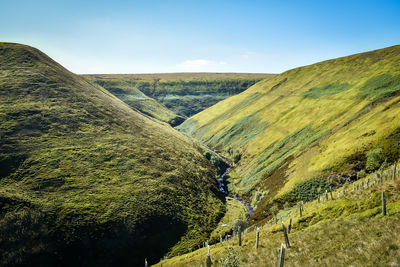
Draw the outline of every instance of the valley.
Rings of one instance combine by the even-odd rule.
[[[256,84],[244,92],[227,99],[193,116],[178,127],[179,130],[201,141],[235,163],[229,179],[230,190],[245,198],[257,207],[251,219],[252,223],[267,221],[271,217],[270,208],[276,204],[280,209],[285,202],[292,203],[311,200],[293,191],[308,184],[323,188],[331,186],[336,187],[379,168],[384,164],[391,164],[399,158],[400,96],[399,75],[400,45],[387,48],[326,61],[294,69],[264,80]]]
[[[279,245],[284,242],[281,222],[293,227],[290,236],[293,246],[287,249],[286,260],[289,266],[331,265],[337,261],[340,265],[389,265],[400,261],[397,222],[399,218],[400,98],[400,45],[325,61],[276,74],[226,73],[110,74],[78,75],[70,72],[38,49],[16,43],[0,43],[0,266],[142,266],[145,260],[149,266],[204,266],[210,245],[213,266],[231,266],[225,262],[237,260],[244,266],[276,266]],[[381,215],[381,192],[386,191],[388,215]],[[261,245],[255,250],[257,226]],[[238,228],[242,243],[238,245]]]
[[[271,74],[230,73],[173,73],[169,74],[121,74],[85,75],[84,77],[90,81],[103,87],[132,107],[137,109],[142,112],[155,118],[169,123],[173,127],[177,126],[189,117],[211,106],[224,99],[244,91],[257,82],[263,79],[274,76]]]

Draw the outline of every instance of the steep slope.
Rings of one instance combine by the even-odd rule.
[[[247,197],[257,208],[252,219],[261,219],[269,216],[273,198],[279,202],[300,200],[293,191],[306,186],[321,188],[337,185],[379,168],[384,161],[392,162],[400,156],[400,45],[374,51],[331,60],[291,70],[258,83],[239,95],[233,96],[194,116],[180,126],[181,130],[204,142],[211,147],[222,152],[236,162],[235,171],[231,174],[230,183],[231,189]],[[317,196],[313,194],[310,198]]]
[[[162,124],[135,111],[102,88],[93,86],[81,77],[71,73],[36,49],[18,44],[0,43],[0,262],[1,266],[15,265],[44,266],[109,266],[113,265],[132,266],[142,265],[145,257],[151,262],[157,260],[171,248],[174,255],[199,244],[213,230],[224,210],[215,179],[215,170],[192,142],[166,124]]]
[[[395,172],[397,177],[393,180],[393,165],[387,170],[373,174],[357,181],[354,192],[351,185],[347,190],[347,194],[343,195],[343,188],[340,188],[327,198],[323,196],[320,202],[316,200],[303,205],[303,211],[301,216],[296,206],[287,207],[279,212],[276,218],[267,223],[259,225],[259,247],[255,248],[256,238],[255,227],[248,228],[246,232],[242,234],[242,247],[238,247],[238,238],[234,237],[225,242],[219,242],[211,246],[210,253],[215,266],[237,266],[233,262],[239,262],[239,266],[246,266],[262,267],[278,265],[278,250],[285,239],[282,230],[281,219],[287,228],[292,221],[289,236],[290,248],[286,248],[284,259],[285,266],[397,266],[400,262],[400,223],[400,188],[399,171]],[[162,266],[168,267],[191,266],[202,266],[205,262],[208,248],[203,248],[193,252],[172,258],[162,262]],[[382,190],[385,190],[386,206],[386,215],[382,216]]]
[[[169,74],[143,74],[105,75],[84,75],[87,79],[102,86],[131,106],[158,119],[168,122],[174,126],[182,123],[184,119],[193,115],[209,107],[226,98],[239,93],[245,90],[257,82],[267,77],[274,76],[270,74],[225,73],[173,73]],[[138,93],[139,91],[151,98],[156,100],[171,111],[179,116],[174,119],[172,114],[152,101]]]

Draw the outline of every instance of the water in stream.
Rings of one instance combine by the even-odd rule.
[[[218,178],[219,186],[219,190],[223,193],[241,202],[246,208],[249,214],[249,216],[251,216],[253,212],[253,209],[249,202],[231,193],[229,193],[226,183],[226,181],[225,177],[228,173],[232,167],[232,166],[230,163],[229,166],[222,175]]]

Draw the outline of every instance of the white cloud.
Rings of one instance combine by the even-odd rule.
[[[227,62],[223,61],[220,61],[219,64],[222,65],[227,65]]]
[[[200,67],[210,65],[214,62],[212,61],[211,61],[203,59],[197,59],[195,60],[188,60],[183,62],[178,65],[178,67],[189,68],[196,67]]]

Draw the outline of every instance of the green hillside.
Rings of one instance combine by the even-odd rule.
[[[157,261],[171,249],[171,255],[177,254],[201,243],[214,229],[225,210],[215,179],[215,170],[202,154],[198,146],[166,124],[145,116],[136,111],[99,86],[94,86],[82,78],[68,71],[35,48],[18,44],[0,43],[0,256],[0,266],[141,266],[145,257],[152,263]]]
[[[168,73],[164,74],[129,74],[107,75],[85,75],[84,77],[91,81],[104,87],[123,101],[146,114],[167,122],[174,126],[180,124],[184,119],[193,115],[215,104],[220,101],[245,90],[257,82],[267,77],[274,76],[270,74],[225,73]],[[162,104],[162,105],[157,104],[153,99]]]
[[[379,168],[382,164],[391,163],[400,157],[400,45],[387,48],[331,60],[291,70],[262,81],[242,93],[227,99],[197,114],[179,126],[180,129],[230,158],[235,162],[235,167],[229,179],[231,189],[247,198],[257,208],[252,217],[253,222],[263,220],[271,215],[271,206],[275,203],[281,205],[285,202],[293,203],[300,200],[308,200],[316,197],[316,192],[304,197],[301,190],[305,188],[327,188],[353,180]]]
[[[256,249],[256,232],[254,226],[247,229],[242,235],[242,246],[238,247],[238,238],[234,237],[230,240],[213,244],[210,248],[210,256],[214,266],[246,266],[261,267],[278,266],[279,250],[281,243],[286,244],[282,229],[281,219],[287,229],[292,218],[291,230],[288,236],[290,247],[286,247],[284,259],[284,266],[397,266],[400,262],[400,226],[398,222],[400,218],[400,180],[398,168],[396,172],[396,177],[393,181],[393,165],[380,175],[381,171],[357,181],[354,192],[353,186],[348,185],[344,195],[342,187],[334,191],[326,197],[322,196],[319,202],[315,200],[303,205],[303,211],[301,215],[297,206],[282,208],[276,216],[277,220],[273,219],[267,223],[259,224],[259,245]],[[184,266],[205,266],[208,248],[202,248],[193,252],[163,261],[153,266],[175,267]],[[386,216],[382,212],[382,193],[384,189],[386,204]]]

